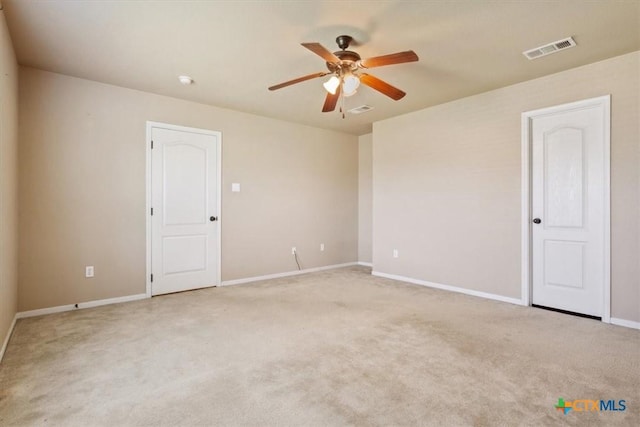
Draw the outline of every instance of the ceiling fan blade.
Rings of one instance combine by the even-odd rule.
[[[325,61],[333,63],[339,63],[340,59],[327,49],[319,43],[301,43],[301,45],[310,50],[316,54],[324,59]]]
[[[402,63],[419,61],[419,59],[417,55],[414,51],[410,50],[409,51],[399,52],[397,53],[380,56],[365,59],[360,61],[360,66],[366,68],[370,68],[388,65],[398,64]]]
[[[366,85],[380,92],[397,101],[402,98],[407,94],[399,89],[389,84],[378,78],[368,74],[364,73],[360,75],[360,79],[361,83]]]
[[[322,112],[329,112],[334,111],[341,93],[341,86],[338,86],[335,94],[327,93],[323,107]]]
[[[269,87],[268,89],[272,91],[275,90],[311,79],[321,77],[331,73],[327,72],[319,72],[317,73],[311,74],[301,77]]]

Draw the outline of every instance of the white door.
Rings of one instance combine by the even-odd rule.
[[[592,103],[582,107],[579,103],[553,109],[550,113],[532,117],[530,125],[532,168],[531,180],[532,188],[531,212],[532,248],[532,304],[599,317],[603,316],[605,289],[608,279],[606,251],[608,204],[606,199],[608,180],[608,104],[608,97],[607,104]]]
[[[186,131],[176,127],[166,128],[151,126],[151,253],[151,294],[156,295],[218,285],[219,279],[219,208],[218,204],[219,178],[218,164],[220,133],[213,132]]]

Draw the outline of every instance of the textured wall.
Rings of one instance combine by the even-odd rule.
[[[611,179],[612,317],[640,322],[640,210],[640,123],[640,52],[629,54],[404,115],[374,124],[373,139],[374,224],[373,261],[375,271],[398,275],[516,298],[520,297],[520,236],[521,112],[608,94],[612,94]],[[392,258],[393,249],[399,249],[400,258]]]
[[[146,238],[145,130],[146,120],[221,131],[223,143],[223,182],[221,226],[222,244],[222,280],[228,280],[291,271],[297,268],[290,249],[296,245],[303,268],[308,268],[357,261],[357,193],[358,137],[256,116],[23,67],[20,82],[20,210],[19,311],[136,294],[145,293]],[[95,265],[96,277],[90,280],[84,278],[84,265]],[[241,183],[241,193],[231,193],[231,182]],[[325,252],[319,252],[320,242],[325,244]]]
[[[358,196],[359,217],[358,260],[361,262],[372,263],[372,204],[373,200],[372,175],[372,134],[366,134],[359,137],[359,141]]]
[[[3,345],[17,309],[18,280],[17,267],[18,235],[18,201],[17,197],[18,169],[18,67],[3,13],[0,11],[0,347]]]

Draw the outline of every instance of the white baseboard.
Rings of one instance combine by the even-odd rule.
[[[9,329],[4,340],[1,348],[0,349],[0,363],[1,363],[10,339],[13,333],[16,324],[17,318],[17,314],[15,314]]]
[[[357,265],[369,267],[373,267],[372,263],[370,262],[357,262]]]
[[[351,266],[358,265],[357,261],[348,263],[338,264],[320,267],[298,270],[261,276],[257,276],[253,277],[224,281],[221,284],[221,286],[230,286],[259,281],[279,278],[292,276],[327,270],[346,267]]]
[[[134,301],[149,298],[146,294],[139,294],[113,298],[78,303],[77,306],[73,304],[53,307],[20,312],[16,314],[17,319],[25,318],[68,311],[95,307],[119,303]]]
[[[374,271],[373,270],[372,275],[376,276],[410,283],[429,287],[473,296],[509,303],[519,305],[523,305],[522,299],[507,297],[503,296],[459,287],[435,283],[417,279]]]
[[[617,318],[610,317],[610,323],[614,325],[626,327],[634,329],[640,329],[640,322],[633,321]]]

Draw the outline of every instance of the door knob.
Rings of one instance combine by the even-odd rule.
[[[538,224],[542,223],[541,222],[541,219],[539,218],[535,218],[534,220],[533,218],[533,223]]]
[[[217,221],[218,218],[215,216],[211,216],[210,219],[211,222],[216,221]]]

